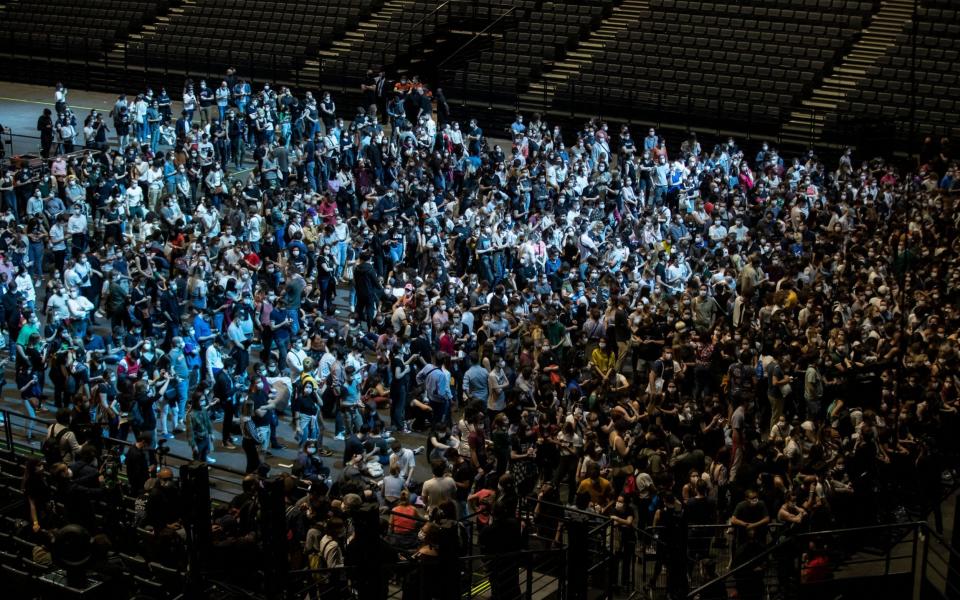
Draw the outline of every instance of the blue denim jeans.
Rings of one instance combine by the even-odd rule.
[[[295,439],[301,443],[306,440],[317,440],[321,446],[323,442],[323,429],[319,421],[319,416],[314,416],[298,414],[298,432],[295,433]]]
[[[43,276],[43,269],[44,247],[43,242],[30,242],[28,249],[28,255],[31,262],[30,273],[35,278],[39,278]]]
[[[362,424],[359,407],[351,407],[346,409],[342,408],[336,413],[335,424],[337,434],[343,433],[345,435],[359,430]]]

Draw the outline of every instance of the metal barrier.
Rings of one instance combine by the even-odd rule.
[[[807,598],[832,597],[853,592],[859,597],[869,597],[874,589],[884,597],[911,597],[960,598],[960,554],[923,521],[785,535],[769,548],[737,555],[731,569],[722,575],[701,582],[686,594],[687,599],[714,598],[720,593],[741,598],[771,598],[778,597]]]
[[[40,444],[31,445],[30,440],[43,440],[50,425],[55,422],[51,419],[33,417],[5,409],[0,411],[3,417],[3,436],[0,442],[3,450],[18,456],[40,456]],[[219,465],[209,465],[209,474],[212,498],[216,501],[228,501],[242,492],[242,480],[245,473]],[[184,465],[192,462],[192,458],[178,455],[171,452],[159,458],[162,464],[177,471]],[[102,442],[105,447],[120,447],[124,449],[131,447],[133,443],[125,440],[103,437]]]
[[[686,528],[685,546],[683,550],[686,557],[687,569],[687,579],[691,588],[695,588],[705,584],[728,570],[733,562],[736,547],[731,526],[727,524],[712,524],[708,525],[691,525]],[[649,527],[639,531],[636,552],[636,566],[640,578],[637,583],[653,590],[665,590],[668,586],[666,567],[665,545],[660,536],[664,529],[660,527]],[[780,538],[781,524],[771,523],[767,529],[766,539],[775,542]]]
[[[392,564],[353,566],[329,569],[305,569],[287,572],[284,598],[338,599],[349,598],[358,590],[377,591],[376,597],[388,600],[407,597],[430,598],[443,598],[451,600],[530,600],[536,598],[567,598],[565,577],[566,567],[564,550],[559,549],[549,550],[528,550],[490,555],[477,555],[449,558],[413,556]]]

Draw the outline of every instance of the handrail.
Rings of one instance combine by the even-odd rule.
[[[767,548],[762,552],[744,563],[720,575],[701,585],[687,594],[687,598],[696,598],[698,594],[711,587],[730,578],[736,574],[746,570],[765,560],[777,551],[786,546],[795,543],[797,539],[846,534],[856,534],[874,531],[888,531],[892,529],[910,528],[917,531],[924,530],[933,533],[928,524],[920,521],[906,523],[865,526],[846,529],[838,529],[799,533],[794,535],[789,535],[783,538],[777,543]]]
[[[3,415],[5,423],[9,424],[12,416],[16,418],[35,422],[46,426],[53,425],[56,421],[32,417],[19,412],[12,411],[8,409],[0,410]],[[243,477],[245,473],[227,466],[212,464],[207,466],[213,471],[221,471],[233,476]],[[115,438],[105,437],[104,440],[114,444],[119,444],[127,447],[131,447],[135,444],[127,440],[122,440]],[[185,462],[194,462],[193,458],[179,455],[171,452],[166,457]],[[13,441],[13,433],[7,425],[7,442],[11,450],[15,453]]]
[[[926,528],[926,533],[939,542],[945,548],[946,548],[953,558],[960,560],[960,550],[955,549],[942,535],[928,526]]]
[[[416,23],[409,27],[401,37],[396,40],[395,45],[395,55],[393,59],[395,64],[399,60],[400,54],[401,43],[410,41],[415,33],[423,34],[423,26],[429,18],[438,16],[439,11],[451,4],[452,0],[443,0],[445,1],[438,5],[431,11]]]
[[[686,594],[688,598],[694,598],[703,591],[720,582],[724,581],[735,574],[753,567],[756,564],[767,559],[770,554],[792,542],[794,538],[785,538],[776,544],[765,549],[764,551],[723,574],[716,577]]]
[[[490,23],[482,30],[474,34],[473,37],[448,56],[436,66],[437,71],[440,69],[449,61],[460,53],[467,47],[475,41],[482,35],[499,22],[506,17],[516,11],[518,7],[514,6],[498,17]]]
[[[811,531],[798,533],[791,537],[798,538],[803,538],[833,535],[846,535],[858,533],[877,531],[888,531],[894,529],[903,529],[928,527],[927,523],[920,521],[911,521],[913,522],[883,524],[850,528],[815,531]]]

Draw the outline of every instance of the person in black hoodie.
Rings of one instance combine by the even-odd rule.
[[[383,295],[383,289],[375,270],[370,261],[370,252],[366,250],[360,253],[359,262],[354,271],[354,284],[356,295],[356,307],[355,311],[369,327],[372,322],[377,309],[377,304]]]
[[[37,129],[40,133],[41,145],[41,156],[44,158],[49,158],[53,140],[54,123],[52,117],[52,111],[48,108],[44,108],[42,115],[38,118]]]

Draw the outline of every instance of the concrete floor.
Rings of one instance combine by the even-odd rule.
[[[39,148],[39,142],[38,135],[36,123],[44,108],[54,109],[54,91],[50,87],[6,82],[0,82],[0,123],[14,134],[12,147],[8,144],[9,139],[4,135],[4,142],[8,156],[19,154],[37,152]],[[92,109],[108,114],[116,99],[116,95],[78,90],[68,90],[68,103],[76,114],[78,121],[82,121]]]

